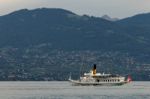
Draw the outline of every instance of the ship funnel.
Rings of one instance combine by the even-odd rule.
[[[96,73],[96,64],[94,64],[93,67],[93,75],[97,74]]]

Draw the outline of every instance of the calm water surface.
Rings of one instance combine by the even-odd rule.
[[[132,82],[128,84],[121,86],[73,86],[68,82],[0,82],[0,99],[150,99],[150,82]]]

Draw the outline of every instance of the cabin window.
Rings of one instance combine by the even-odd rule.
[[[101,81],[97,79],[97,82],[99,82]]]

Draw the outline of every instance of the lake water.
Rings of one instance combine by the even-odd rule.
[[[59,82],[51,81],[49,82],[0,82],[0,99],[150,99],[150,82],[132,82],[128,84],[121,86],[73,86],[68,82]]]

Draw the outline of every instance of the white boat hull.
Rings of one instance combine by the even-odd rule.
[[[122,85],[128,83],[127,81],[121,82],[82,82],[78,80],[70,80],[70,81],[72,84],[73,85],[77,86],[75,85],[87,86],[91,86],[89,85],[95,86],[99,85],[100,86],[117,86]]]

